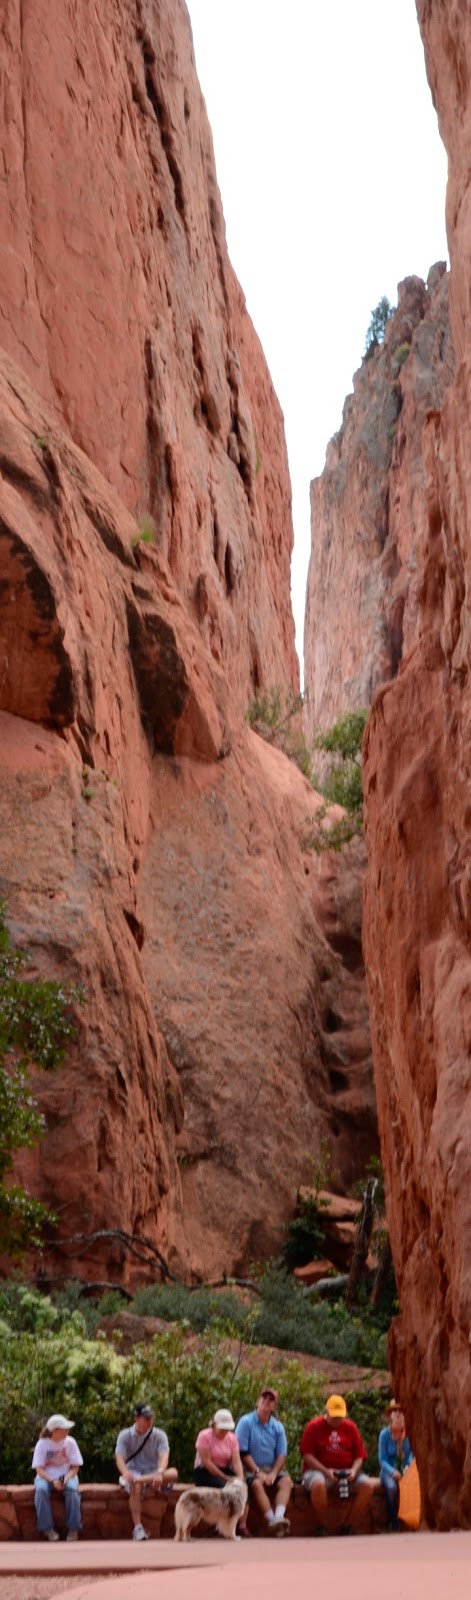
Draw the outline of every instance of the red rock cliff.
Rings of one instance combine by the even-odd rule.
[[[330,1130],[341,1178],[352,1179],[371,1145],[374,1107],[362,1008],[351,1001],[352,972],[358,959],[358,928],[347,879],[332,872],[328,884],[302,847],[307,823],[320,802],[295,766],[248,730],[242,715],[256,688],[298,684],[289,596],[290,492],[281,416],[260,349],[228,261],[209,131],[196,78],[187,12],[179,0],[38,4],[7,0],[0,23],[1,62],[0,131],[3,165],[0,265],[0,721],[0,883],[14,934],[30,949],[32,969],[82,982],[85,998],[77,1044],[63,1072],[39,1087],[48,1127],[44,1141],[17,1168],[59,1211],[62,1266],[115,1277],[130,1271],[122,1238],[104,1239],[92,1248],[76,1237],[112,1229],[146,1237],[179,1271],[217,1272],[279,1247],[279,1227],[291,1209],[294,1186],[323,1131]],[[154,543],[138,540],[143,514],[152,518]]]
[[[471,370],[469,177],[471,34],[470,8],[444,0],[419,0],[418,11],[423,33],[429,78],[449,161],[447,216],[450,253],[450,313],[457,372],[440,409],[433,410],[425,423],[422,451],[426,471],[417,546],[419,611],[416,638],[396,680],[378,693],[370,718],[365,765],[368,856],[365,933],[380,1123],[389,1186],[391,1231],[401,1299],[401,1314],[393,1344],[394,1380],[407,1407],[423,1483],[426,1515],[439,1526],[471,1526],[471,1075],[471,952],[470,745],[471,691],[469,671],[471,558]]]
[[[288,600],[292,537],[289,478],[281,413],[240,289],[229,263],[210,132],[196,74],[188,15],[183,1],[117,0],[39,1],[6,0],[0,21],[2,88],[0,122],[4,175],[0,199],[0,342],[138,519],[153,517],[156,539],[216,661],[223,661],[242,709],[260,682],[298,683],[293,626]]]
[[[376,688],[396,674],[402,655],[412,647],[417,631],[419,573],[417,550],[423,512],[425,470],[422,454],[422,429],[428,411],[439,409],[454,368],[448,314],[448,283],[444,264],[437,264],[430,272],[427,286],[415,276],[398,285],[398,306],[387,325],[384,342],[365,358],[354,378],[354,392],[346,399],[341,428],[329,444],[324,472],[311,484],[311,518],[312,544],[306,600],[305,637],[306,718],[309,735],[332,724],[343,711],[370,704]]]

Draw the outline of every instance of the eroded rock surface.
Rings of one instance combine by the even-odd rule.
[[[146,1275],[140,1254],[129,1255],[123,1234],[144,1237],[179,1273],[216,1274],[280,1247],[280,1230],[321,1134],[330,1131],[340,1182],[351,1181],[363,1163],[366,1137],[361,1053],[347,998],[359,929],[351,908],[350,865],[325,874],[303,842],[320,802],[295,765],[250,732],[242,715],[256,690],[299,685],[289,593],[290,491],[281,415],[242,296],[228,261],[209,130],[195,73],[188,17],[181,0],[93,4],[24,6],[7,0],[0,23],[4,91],[0,100],[0,136],[7,181],[1,186],[0,309],[0,884],[14,937],[30,949],[31,970],[82,984],[77,1044],[59,1076],[37,1083],[48,1131],[36,1150],[18,1159],[15,1171],[59,1212],[60,1249],[45,1255],[44,1268],[121,1281]],[[359,1129],[347,1130],[356,1103]],[[375,1122],[369,1078],[367,1115]]]
[[[426,471],[418,544],[418,622],[414,647],[404,660],[398,678],[377,695],[370,718],[365,765],[368,857],[366,944],[380,1124],[389,1188],[391,1233],[401,1299],[401,1317],[395,1329],[393,1352],[394,1379],[408,1412],[423,1485],[426,1516],[440,1527],[471,1525],[471,1137],[471,1017],[470,684],[471,376],[469,171],[471,26],[468,8],[445,0],[418,0],[429,77],[449,160],[447,219],[450,253],[450,317],[457,369],[443,404],[426,420],[422,451]]]
[[[298,671],[290,606],[291,498],[282,416],[240,288],[229,263],[209,125],[195,69],[191,32],[185,0],[126,0],[118,9],[114,0],[77,0],[71,20],[67,0],[38,0],[33,7],[5,0],[0,21],[0,56],[4,89],[0,109],[0,140],[5,174],[0,197],[0,346],[11,355],[140,523],[151,517],[157,542],[216,662],[223,662],[242,710],[261,683],[298,685]]]
[[[426,473],[422,452],[422,427],[429,411],[440,409],[454,366],[448,314],[448,280],[443,262],[430,271],[427,286],[420,278],[410,277],[398,286],[398,307],[387,324],[384,342],[365,358],[354,377],[354,391],[345,402],[341,429],[329,443],[323,474],[311,484],[311,553],[306,602],[305,629],[306,720],[309,736],[333,723],[344,711],[369,705],[376,688],[396,674],[403,655],[411,649],[417,634],[420,543]]]

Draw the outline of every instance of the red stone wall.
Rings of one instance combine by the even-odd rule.
[[[228,260],[209,129],[195,72],[188,16],[182,1],[40,1],[32,7],[6,0],[0,20],[0,143],[6,180],[0,187],[0,886],[14,937],[30,951],[31,971],[82,984],[76,1043],[61,1074],[37,1083],[48,1129],[38,1148],[18,1158],[14,1172],[58,1210],[60,1243],[44,1257],[45,1270],[127,1281],[158,1272],[158,1250],[177,1272],[214,1275],[280,1249],[280,1230],[323,1133],[330,1131],[342,1182],[358,1174],[375,1120],[367,1039],[350,1045],[351,949],[359,935],[343,865],[335,868],[324,933],[320,868],[302,842],[320,802],[297,768],[248,729],[243,715],[256,690],[299,683],[289,596],[290,490],[281,415],[261,351]],[[332,1077],[331,1014],[337,1018],[343,1083]],[[150,1240],[151,1267],[129,1251],[124,1235]],[[138,538],[150,517],[154,543]]]
[[[183,0],[127,0],[117,9],[114,0],[40,0],[32,7],[6,0],[0,21],[0,57],[4,88],[0,103],[0,145],[7,179],[0,200],[0,346],[15,360],[140,523],[151,517],[155,538],[216,662],[223,663],[243,711],[258,684],[299,684],[288,586],[292,537],[290,485],[281,411],[240,289],[229,262],[210,131],[196,74],[189,18]]]
[[[471,1526],[471,1380],[469,1339],[471,1324],[471,1076],[470,737],[469,621],[471,500],[471,330],[469,308],[471,241],[467,152],[471,133],[471,21],[467,7],[441,0],[420,0],[418,6],[430,81],[449,160],[447,219],[450,254],[450,313],[457,372],[442,405],[425,421],[423,517],[418,553],[418,633],[397,680],[378,694],[371,713],[365,760],[368,857],[365,930],[380,1125],[389,1187],[391,1234],[402,1302],[392,1348],[394,1380],[406,1407],[423,1481],[426,1516],[438,1527]]]
[[[422,535],[425,469],[422,451],[423,425],[429,412],[440,408],[454,369],[448,310],[448,281],[443,262],[430,270],[427,286],[419,277],[408,277],[398,287],[398,306],[386,327],[385,342],[364,358],[353,379],[354,393],[346,398],[341,429],[329,443],[324,471],[311,485],[311,554],[306,599],[305,632],[306,725],[310,739],[347,710],[369,705],[377,688],[397,673],[401,659],[411,649],[417,637],[420,566],[418,555]]]

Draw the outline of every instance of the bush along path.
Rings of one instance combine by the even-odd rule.
[[[212,1329],[189,1343],[185,1326],[176,1326],[156,1335],[149,1343],[136,1345],[129,1355],[121,1355],[119,1331],[109,1344],[103,1334],[89,1338],[81,1312],[53,1305],[50,1299],[12,1284],[0,1296],[0,1448],[4,1482],[29,1482],[32,1445],[47,1414],[60,1402],[66,1413],[76,1418],[77,1434],[84,1459],[84,1477],[89,1482],[114,1480],[114,1451],[118,1429],[131,1414],[136,1398],[144,1396],[153,1405],[158,1422],[169,1432],[173,1460],[183,1478],[191,1477],[196,1433],[208,1423],[218,1405],[228,1404],[237,1416],[253,1406],[261,1385],[273,1379],[273,1355],[269,1350],[256,1372],[247,1362],[251,1347],[229,1337],[227,1324],[213,1316]],[[306,1419],[324,1408],[325,1383],[316,1371],[306,1372],[299,1361],[288,1359],[276,1372],[280,1414],[286,1426],[290,1446],[289,1467],[296,1477],[300,1475],[299,1440]],[[376,1470],[377,1437],[387,1389],[349,1394],[349,1405],[366,1435],[371,1470]]]

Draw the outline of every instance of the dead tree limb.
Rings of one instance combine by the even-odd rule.
[[[37,1274],[28,1281],[32,1283],[39,1289],[46,1291],[51,1284],[60,1284],[75,1283],[79,1285],[81,1294],[92,1294],[97,1291],[104,1292],[116,1292],[120,1294],[128,1301],[132,1301],[134,1295],[121,1284],[105,1281],[84,1281],[76,1275],[67,1274],[57,1275],[51,1275],[45,1272]]]
[[[385,1287],[393,1266],[391,1245],[390,1238],[388,1233],[381,1253],[374,1281],[369,1303],[374,1310],[379,1306]]]
[[[163,1277],[176,1283],[180,1282],[176,1275],[172,1272],[163,1256],[156,1246],[146,1236],[132,1235],[119,1228],[101,1229],[89,1234],[79,1233],[61,1238],[56,1241],[52,1241],[49,1248],[64,1251],[69,1248],[72,1254],[84,1254],[94,1244],[104,1240],[118,1240],[138,1260],[147,1265],[159,1266]]]
[[[350,1306],[356,1302],[360,1283],[365,1269],[375,1217],[375,1207],[374,1198],[378,1180],[374,1178],[369,1178],[364,1192],[362,1209],[358,1223],[352,1260],[345,1295],[346,1304]]]
[[[239,1287],[249,1290],[261,1298],[263,1298],[262,1291],[259,1286],[251,1280],[242,1279],[231,1277],[225,1277],[218,1280],[207,1282],[200,1282],[193,1284],[185,1285],[191,1293],[201,1289],[213,1289]]]

